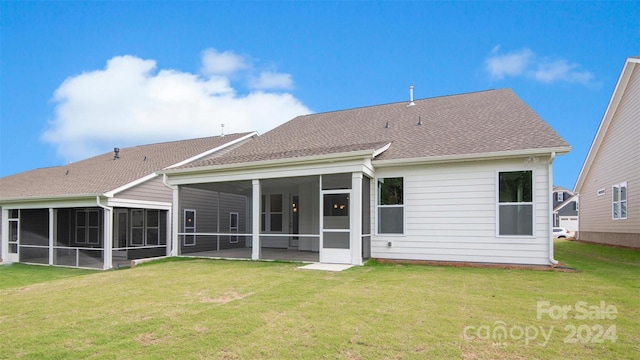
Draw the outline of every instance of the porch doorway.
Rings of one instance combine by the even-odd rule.
[[[323,218],[320,261],[324,263],[336,263],[347,264],[351,263],[350,234],[350,203],[351,191],[339,190],[332,190],[328,191],[323,191],[322,200]]]
[[[290,217],[289,215],[290,223],[289,232],[291,236],[289,238],[289,249],[298,249],[299,245],[299,230],[299,210],[300,206],[299,201],[299,195],[293,193],[290,198]]]
[[[129,231],[129,220],[128,209],[114,209],[114,225],[113,246],[113,250],[112,254],[113,259],[127,259],[127,248],[129,241],[128,237]]]

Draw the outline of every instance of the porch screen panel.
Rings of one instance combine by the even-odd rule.
[[[48,246],[49,242],[49,213],[48,209],[29,209],[29,210],[20,210],[20,245]]]
[[[332,249],[350,249],[350,228],[349,198],[349,194],[341,193],[335,194],[323,194],[323,248]]]

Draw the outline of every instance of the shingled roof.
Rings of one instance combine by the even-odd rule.
[[[114,159],[114,153],[110,152],[66,165],[32,170],[0,178],[0,200],[81,195],[99,195],[116,189],[129,183],[233,141],[240,139],[252,133],[241,133],[229,135],[160,143],[119,149],[119,159]]]
[[[266,133],[255,140],[220,157],[192,163],[181,168],[222,165],[340,153],[362,150],[376,150],[390,143],[390,148],[377,156],[374,160],[386,160],[480,154],[535,149],[559,149],[569,152],[570,146],[530,108],[509,89],[502,89],[424,99],[414,101],[415,105],[408,106],[408,102],[403,102],[300,116]]]

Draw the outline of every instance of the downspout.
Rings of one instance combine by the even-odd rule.
[[[167,250],[167,256],[178,256],[178,246],[179,242],[178,239],[179,211],[178,186],[172,185],[167,184],[167,176],[164,172],[162,181],[164,185],[172,191],[172,204],[169,218],[167,222],[167,232],[170,233],[170,240],[166,243],[171,245]]]
[[[101,204],[99,194],[96,197],[96,202],[97,206],[98,206],[106,211],[105,214],[109,214],[104,216],[104,225],[106,232],[104,238],[103,246],[104,254],[104,260],[103,269],[106,270],[110,269],[112,267],[112,263],[113,225],[113,207],[111,207]]]
[[[558,261],[554,259],[554,249],[553,226],[552,222],[553,210],[552,206],[553,202],[553,176],[552,165],[554,160],[556,156],[556,152],[552,152],[550,157],[548,173],[549,181],[548,199],[549,203],[549,213],[548,220],[550,221],[550,225],[548,230],[549,242],[549,260],[553,267],[558,264]]]

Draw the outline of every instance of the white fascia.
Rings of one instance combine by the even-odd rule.
[[[217,147],[204,152],[182,161],[164,168],[163,170],[169,169],[181,166],[205,157],[214,153],[258,135],[258,132],[253,132],[244,136],[232,141],[226,143]],[[148,175],[126,184],[108,192],[104,194],[107,198],[113,198],[116,194],[134,187],[152,179],[158,176],[163,172],[159,171]]]
[[[359,159],[370,159],[377,150],[370,149],[344,153],[337,153],[309,156],[294,158],[288,158],[260,161],[249,162],[230,164],[206,166],[190,168],[176,169],[167,169],[158,173],[170,175],[177,174],[192,174],[227,171],[231,170],[235,171],[247,169],[253,170],[257,169],[284,166],[305,165],[317,163],[335,162]]]
[[[146,201],[142,200],[123,199],[117,198],[108,198],[106,204],[108,206],[112,207],[135,208],[157,209],[162,210],[170,210],[173,203],[167,202]]]
[[[232,141],[226,143],[215,148],[202,153],[170,166],[168,166],[165,170],[181,166],[197,160],[229,147],[254,137],[258,136],[258,132],[253,132],[244,136]]]
[[[612,95],[604,114],[597,131],[576,181],[573,191],[575,193],[579,193],[586,179],[586,173],[595,159],[596,154],[604,138],[612,119],[623,96],[636,64],[640,64],[640,59],[634,58],[628,58],[625,63],[615,87]]]
[[[153,173],[126,184],[115,189],[105,193],[104,196],[108,198],[113,198],[116,194],[134,187],[150,180],[158,176],[156,173]]]
[[[7,209],[22,209],[35,208],[58,207],[71,207],[86,206],[95,204],[96,196],[102,196],[102,194],[79,194],[75,195],[63,195],[52,197],[51,196],[45,197],[16,198],[0,199],[0,206]]]
[[[429,164],[446,163],[472,161],[483,160],[491,160],[515,158],[524,156],[547,155],[553,153],[557,155],[562,155],[568,153],[571,149],[570,145],[565,147],[534,149],[525,149],[521,150],[505,151],[486,153],[468,154],[450,155],[414,158],[407,158],[383,160],[373,160],[374,167],[380,167],[403,166],[408,165]]]

